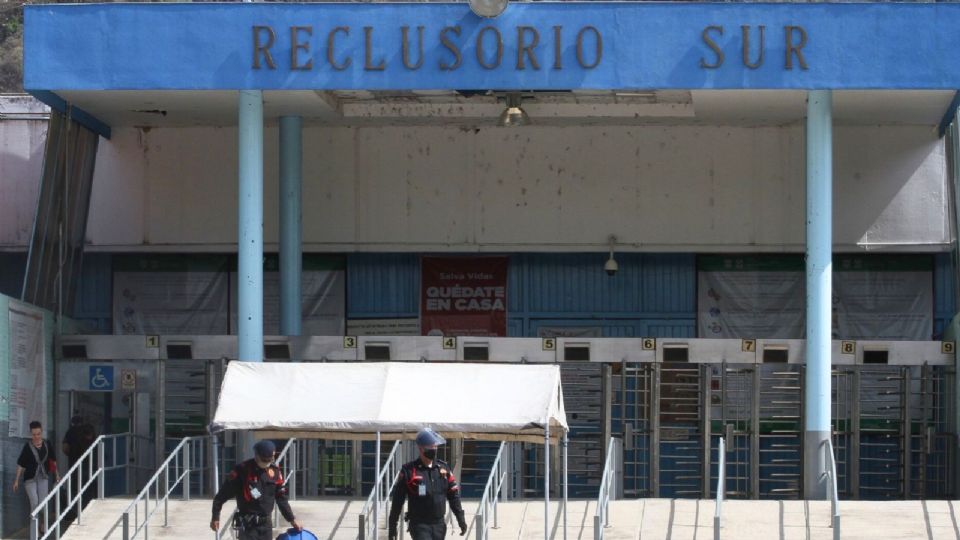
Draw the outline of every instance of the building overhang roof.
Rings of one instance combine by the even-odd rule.
[[[960,4],[882,3],[877,4],[572,2],[514,3],[497,19],[479,18],[463,3],[174,3],[44,4],[25,7],[24,87],[43,101],[109,136],[109,125],[234,125],[237,89],[263,89],[266,119],[292,114],[329,124],[494,124],[506,92],[524,92],[531,114],[543,125],[728,123],[781,124],[803,119],[806,89],[834,89],[838,122],[938,124],[955,109],[954,91],[960,87]]]

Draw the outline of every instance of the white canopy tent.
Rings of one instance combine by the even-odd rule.
[[[421,428],[428,426],[448,438],[552,443],[563,442],[564,460],[564,539],[566,535],[566,438],[568,427],[565,416],[559,366],[553,365],[397,362],[291,363],[230,362],[224,378],[217,409],[210,427],[211,433],[226,430],[252,430],[265,437],[289,438],[412,439]],[[545,491],[545,536],[549,535],[549,492]],[[545,486],[549,486],[549,449],[545,448]]]
[[[557,442],[568,428],[564,410],[559,368],[554,365],[385,362],[375,363],[282,363],[230,362],[225,376],[211,430],[254,430],[269,437],[373,439],[378,432],[385,438],[412,438],[426,425],[449,438],[542,442],[548,430],[553,442]],[[268,399],[252,399],[254,394]]]

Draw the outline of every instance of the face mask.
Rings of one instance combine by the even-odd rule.
[[[424,457],[425,457],[430,460],[434,460],[435,459],[437,454],[437,450],[435,449],[425,449],[423,452]]]

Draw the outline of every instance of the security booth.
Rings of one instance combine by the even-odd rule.
[[[144,222],[136,211],[101,216],[92,228],[113,247],[149,250],[169,242],[191,252],[198,244],[238,251],[237,360],[256,363],[290,348],[272,347],[264,335],[264,230],[275,231],[281,257],[282,334],[299,335],[300,250],[374,252],[386,245],[398,251],[452,252],[603,250],[662,251],[804,251],[804,360],[789,342],[763,345],[761,363],[747,343],[702,343],[721,354],[715,367],[684,336],[696,331],[661,314],[636,327],[614,325],[624,292],[609,286],[611,307],[591,315],[621,337],[664,339],[619,356],[620,363],[621,407],[623,430],[651,449],[632,453],[638,493],[705,494],[716,428],[729,437],[734,491],[756,497],[765,476],[772,493],[802,493],[805,498],[825,498],[823,446],[851,424],[838,424],[832,334],[832,252],[952,247],[946,178],[944,154],[956,156],[957,138],[941,141],[956,119],[960,4],[656,3],[557,2],[516,4],[494,18],[480,17],[465,4],[239,3],[36,5],[26,8],[25,87],[58,112],[54,135],[97,134],[123,157],[109,163],[141,180],[134,189],[115,178],[110,186],[130,190],[148,213],[162,214],[172,222]],[[883,464],[896,428],[900,449],[956,447],[948,438],[918,436],[912,424],[884,415],[861,438],[860,464]],[[373,361],[403,356],[445,361],[459,350],[427,339],[364,338],[339,353]],[[587,387],[610,379],[602,366],[588,365],[601,350],[567,336],[552,344],[567,376]],[[790,423],[768,422],[769,438],[746,421],[764,406],[764,384],[790,395],[767,412]],[[913,365],[899,377],[901,395],[919,387],[938,389],[950,384],[948,372],[917,378]],[[521,324],[530,334],[559,325],[541,310],[530,309]],[[279,170],[277,208],[264,204],[264,167]],[[863,378],[853,396],[889,393],[887,375]],[[898,493],[906,494],[916,478],[915,457],[899,460]],[[597,427],[599,412],[584,398],[583,432],[598,431],[604,441],[613,428]],[[870,345],[861,355],[865,372],[894,357]],[[91,145],[85,145],[74,181],[92,182]],[[461,352],[491,358],[492,348],[465,341]],[[887,175],[887,153],[901,154],[904,168]],[[656,275],[636,295],[656,295]],[[759,473],[758,451],[776,464]],[[48,173],[55,185],[67,175],[55,166]],[[314,211],[301,215],[303,192]],[[918,411],[909,398],[898,411]],[[235,225],[210,216],[234,215]],[[879,411],[850,411],[857,419]],[[551,355],[542,347],[529,358]],[[318,182],[301,182],[316,171]]]
[[[563,476],[561,504],[550,511],[550,489],[544,493],[544,539],[552,537],[551,517],[562,513],[564,536],[566,529],[566,455],[567,425],[559,370],[556,366],[458,363],[382,362],[283,364],[232,362],[227,369],[211,431],[240,430],[255,432],[258,437],[307,439],[326,438],[376,441],[375,481],[360,517],[360,538],[376,539],[401,465],[415,455],[401,449],[400,441],[413,438],[421,428],[430,427],[449,440],[502,441],[478,510],[474,533],[479,539],[494,522],[496,502],[508,495],[514,469],[504,462],[510,459],[507,443],[526,443],[563,447]],[[545,451],[544,484],[550,486],[550,452]],[[397,440],[384,460],[381,454],[381,440]],[[280,399],[251,399],[260,392],[284,398]],[[455,472],[461,457],[452,455]],[[298,467],[293,465],[291,474],[296,476]]]

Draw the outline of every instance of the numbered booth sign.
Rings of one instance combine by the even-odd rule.
[[[656,338],[643,338],[642,343],[642,349],[646,351],[649,350],[656,350]]]

